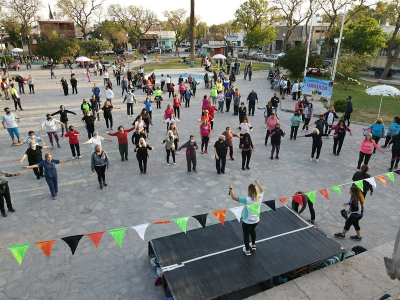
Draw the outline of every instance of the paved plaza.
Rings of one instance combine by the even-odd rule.
[[[265,200],[291,196],[298,190],[313,191],[348,182],[356,170],[360,143],[363,137],[362,124],[351,124],[353,136],[346,136],[340,157],[332,155],[333,139],[324,139],[319,163],[309,162],[312,138],[299,138],[295,141],[289,141],[291,112],[278,111],[282,129],[289,135],[282,139],[280,160],[269,160],[271,146],[264,147],[265,128],[263,110],[256,110],[255,116],[248,119],[254,130],[251,134],[255,149],[250,164],[251,170],[241,171],[241,154],[238,150],[238,139],[234,139],[234,161],[227,161],[226,175],[216,174],[214,154],[197,154],[198,174],[187,175],[184,150],[177,157],[177,165],[166,166],[165,149],[159,142],[164,138],[166,125],[161,122],[167,103],[172,103],[165,94],[161,110],[153,106],[153,123],[147,143],[155,148],[149,154],[147,175],[141,175],[129,136],[129,161],[121,162],[116,138],[112,137],[112,143],[104,142],[103,147],[110,157],[111,165],[106,174],[107,187],[100,191],[96,175],[90,171],[90,146],[81,144],[87,139],[80,108],[83,98],[89,99],[94,81],[102,87],[103,79],[93,77],[89,84],[81,69],[75,69],[78,81],[78,95],[64,96],[59,81],[62,76],[70,77],[70,70],[62,68],[55,71],[57,79],[50,79],[50,70],[39,70],[35,65],[33,70],[26,71],[23,66],[21,72],[26,78],[31,73],[36,80],[36,95],[29,95],[27,85],[20,99],[25,110],[16,112],[21,119],[19,126],[22,138],[26,136],[29,130],[35,130],[49,144],[46,132],[38,130],[46,114],[56,112],[61,104],[78,115],[69,115],[69,123],[82,133],[80,139],[82,159],[58,165],[59,195],[54,202],[44,179],[37,180],[32,170],[23,170],[19,162],[27,147],[10,147],[11,141],[6,130],[0,130],[0,169],[9,172],[21,171],[21,176],[9,178],[12,200],[16,212],[8,214],[7,218],[0,217],[0,299],[81,299],[165,299],[162,287],[154,287],[155,275],[149,261],[147,241],[162,236],[170,235],[182,231],[175,223],[148,226],[144,242],[130,226],[181,217],[185,217],[238,206],[228,195],[228,185],[232,184],[239,195],[247,195],[247,186],[257,178],[266,190]],[[346,250],[357,243],[369,249],[394,240],[399,227],[400,199],[397,187],[400,178],[395,175],[396,183],[389,181],[385,188],[379,181],[373,196],[367,195],[364,216],[360,223],[363,237],[361,243],[347,239],[338,241]],[[349,200],[348,186],[344,186],[340,196],[330,191],[330,201],[318,194],[315,205],[317,226],[330,236],[344,228],[344,220],[339,213],[344,202]],[[181,108],[181,121],[178,125],[182,143],[188,140],[190,134],[196,134],[196,141],[200,144],[198,119],[201,115],[201,98],[210,92],[201,84],[198,88],[196,98],[192,98],[190,108]],[[243,74],[237,76],[237,84],[244,101],[252,88],[256,90],[259,100],[258,107],[265,107],[273,93],[267,80],[268,72],[256,72],[251,82],[243,80]],[[128,227],[120,248],[110,234],[105,233],[97,249],[89,238],[84,235],[73,257],[66,243],[58,238],[114,229]],[[112,104],[122,109],[113,111],[114,129],[121,125],[129,129],[134,119],[126,116],[126,105],[122,104],[121,89],[113,79],[115,97]],[[216,113],[210,148],[227,125],[235,129],[238,125],[238,117],[231,113]],[[385,153],[374,154],[370,162],[370,175],[386,174],[391,158],[391,150],[385,149]],[[20,267],[7,247],[26,243],[31,243]],[[68,142],[61,140],[61,149],[50,150],[54,159],[70,159],[71,153]],[[34,243],[57,238],[49,260]],[[95,130],[103,137],[108,137],[102,114]],[[281,108],[294,109],[294,102],[287,96]],[[201,68],[182,69],[182,73],[205,74]],[[188,232],[201,226],[191,217],[188,222]],[[14,111],[12,101],[2,100],[0,104],[1,113],[6,105]],[[140,89],[135,94],[137,99],[144,101],[144,93]],[[218,223],[217,218],[210,213],[207,223]],[[145,105],[139,104],[134,107],[135,117]],[[302,216],[309,220],[308,208]],[[168,71],[155,71],[158,77]],[[235,217],[228,210],[227,219]],[[384,120],[388,126],[392,120]],[[179,69],[169,73],[180,73]],[[239,249],[237,255],[244,255]]]

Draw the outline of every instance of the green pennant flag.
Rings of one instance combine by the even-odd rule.
[[[369,88],[368,84],[367,87],[366,85],[367,89]]]
[[[359,85],[362,85],[360,84],[362,83],[358,82]]]
[[[395,178],[394,180],[394,176],[393,172],[389,172],[389,173],[384,174],[388,177],[394,182]]]
[[[303,193],[308,196],[309,200],[314,204],[315,203],[315,199],[316,191],[312,191],[314,192]]]
[[[186,232],[187,224],[189,217],[185,217],[181,218],[173,219],[171,220],[177,223],[177,224],[185,234]]]
[[[23,259],[27,249],[31,244],[23,244],[21,245],[13,246],[6,248],[9,250],[10,250],[12,254],[13,254],[19,265],[21,265]]]
[[[128,228],[122,228],[118,229],[110,230],[108,232],[111,234],[119,246],[121,247],[122,242],[124,233],[127,229]]]
[[[354,182],[358,188],[362,191],[363,191],[363,180],[359,180],[359,181]]]
[[[348,77],[348,81],[350,81],[352,79]]]
[[[339,185],[335,186],[329,187],[338,194],[341,195],[342,193],[340,189]]]
[[[254,203],[256,204],[252,204],[247,206],[254,214],[258,216],[260,215],[259,211],[259,208],[260,204],[258,203]]]

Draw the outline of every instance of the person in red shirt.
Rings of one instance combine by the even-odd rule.
[[[71,125],[68,127],[69,131],[65,133],[64,138],[65,141],[68,136],[69,140],[69,144],[71,149],[72,155],[72,159],[78,158],[81,159],[80,152],[80,148],[79,143],[78,136],[81,135],[79,131],[74,130],[74,126]]]
[[[121,156],[121,160],[124,161],[124,160],[128,160],[128,138],[127,136],[129,132],[135,129],[135,126],[129,129],[125,130],[124,129],[124,128],[121,124],[118,128],[118,131],[114,133],[110,133],[106,131],[107,134],[111,136],[117,136],[118,140],[119,151]]]
[[[175,115],[179,120],[180,118],[180,107],[182,106],[178,95],[176,94],[173,99],[173,107]]]
[[[203,110],[204,114],[207,109],[209,116],[210,120],[209,121],[211,126],[211,130],[213,130],[214,120],[215,111],[220,112],[217,107],[213,106],[211,100],[208,101],[208,106]]]

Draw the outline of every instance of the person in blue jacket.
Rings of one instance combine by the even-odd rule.
[[[386,148],[388,145],[391,139],[400,132],[400,117],[396,116],[394,119],[393,123],[390,125],[387,131],[387,133],[384,145],[383,145],[380,147]]]

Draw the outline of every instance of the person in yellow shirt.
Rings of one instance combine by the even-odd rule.
[[[161,101],[163,100],[162,96],[161,96],[163,92],[161,91],[160,87],[156,87],[158,88],[154,91],[155,96],[155,100],[158,100],[156,101],[157,103],[157,109],[160,108],[161,110]]]

